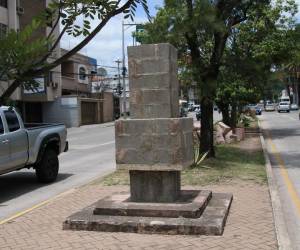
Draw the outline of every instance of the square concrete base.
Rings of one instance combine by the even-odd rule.
[[[117,213],[117,215],[98,215],[93,213],[99,204],[98,202],[74,214],[67,218],[63,225],[63,230],[82,230],[91,231],[114,232],[148,233],[149,234],[164,234],[203,235],[222,235],[232,201],[233,197],[232,194],[213,193],[211,198],[207,204],[201,204],[206,207],[199,218],[172,217],[148,217],[121,215]],[[115,203],[119,203],[124,197]],[[197,193],[206,192],[204,191],[199,192]]]
[[[124,193],[117,194],[103,199],[97,202],[94,211],[94,215],[102,215],[125,216],[154,217],[163,217],[176,218],[180,217],[191,218],[199,218],[210,200],[212,195],[211,191],[182,190],[179,198],[175,202],[171,203],[164,203],[142,202],[132,202],[129,194],[124,192]]]

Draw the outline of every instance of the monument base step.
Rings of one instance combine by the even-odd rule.
[[[63,225],[63,230],[83,230],[90,231],[113,232],[124,232],[150,234],[168,234],[173,235],[177,234],[186,235],[222,235],[223,233],[229,211],[233,198],[232,194],[222,193],[210,193],[211,197],[208,202],[203,212],[200,217],[196,218],[174,217],[173,218],[167,217],[130,216],[126,215],[102,215],[94,214],[96,208],[102,200],[74,214],[67,218]],[[210,194],[206,191],[185,191],[188,192],[198,192],[198,194]],[[124,197],[115,203],[120,205]],[[183,206],[187,204],[182,202]]]
[[[210,200],[212,195],[212,191],[186,190],[181,190],[179,198],[175,202],[169,203],[143,202],[132,202],[130,199],[130,194],[124,192],[107,197],[97,202],[94,211],[94,215],[102,215],[125,216],[153,217],[165,217],[176,218],[180,217],[191,218],[199,218]]]

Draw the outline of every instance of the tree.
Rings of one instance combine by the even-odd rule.
[[[29,88],[35,85],[34,78],[45,74],[78,52],[92,40],[114,16],[124,13],[126,18],[134,18],[135,12],[138,4],[141,4],[149,18],[149,11],[147,5],[147,0],[129,0],[125,1],[99,0],[55,0],[23,30],[18,32],[12,30],[8,32],[8,35],[0,39],[0,79],[11,82],[0,98],[0,105],[4,104],[5,102],[17,88],[24,84]],[[81,42],[65,54],[54,60],[50,59],[53,55],[58,44],[64,34],[75,36],[75,37],[82,36],[83,38]],[[40,37],[35,34],[38,30],[46,27],[50,22],[52,25],[52,29],[47,37]],[[55,30],[60,23],[62,27],[60,34],[56,37],[52,36]],[[98,20],[98,23],[94,29],[91,28],[90,20]],[[82,25],[77,24],[79,17],[83,19]]]
[[[181,1],[169,0],[165,2],[165,8],[161,9],[153,23],[148,25],[149,34],[156,33],[155,37],[171,41],[175,41],[174,45],[180,48],[179,52],[188,53],[191,59],[191,66],[193,73],[193,78],[199,87],[201,95],[201,109],[202,111],[200,152],[208,152],[208,156],[215,156],[213,137],[213,105],[216,94],[217,86],[217,81],[224,52],[228,39],[232,34],[232,32],[236,26],[247,20],[249,12],[254,11],[259,16],[262,6],[268,5],[269,1],[215,0],[216,1],[202,0],[198,0],[194,1],[190,0]],[[162,26],[166,26],[166,29],[162,30]],[[172,37],[169,33],[173,33]]]
[[[294,26],[293,15],[293,6],[289,9],[292,16],[283,20],[280,14],[283,8],[280,3],[271,8],[266,8],[262,9],[262,18],[258,19],[256,13],[250,13],[247,22],[240,24],[229,39],[226,47],[218,81],[217,101],[218,105],[222,112],[224,122],[232,127],[236,126],[238,119],[237,119],[242,110],[242,106],[248,103],[255,103],[262,99],[273,99],[275,92],[278,88],[274,82],[274,68],[289,59],[294,48],[295,39],[291,32]],[[232,107],[230,113],[228,107]]]

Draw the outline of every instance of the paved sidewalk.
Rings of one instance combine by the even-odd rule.
[[[26,214],[10,222],[0,226],[0,249],[73,249],[168,249],[229,249],[233,250],[238,249],[277,249],[272,213],[267,185],[261,185],[248,182],[238,181],[224,185],[201,187],[204,189],[210,189],[216,192],[233,192],[234,199],[225,230],[224,235],[220,237],[216,236],[211,237],[205,236],[177,236],[155,235],[146,235],[123,233],[110,233],[74,231],[62,231],[62,223],[67,216],[83,208],[101,198],[115,192],[126,190],[129,187],[104,187],[100,185],[92,184],[82,187],[57,198],[49,203]]]

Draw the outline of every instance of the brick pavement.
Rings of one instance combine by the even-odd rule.
[[[26,214],[10,222],[0,226],[0,249],[73,249],[119,249],[123,250],[128,249],[169,249],[229,249],[233,250],[244,249],[277,249],[271,206],[267,186],[246,182],[237,181],[224,185],[201,187],[204,189],[210,189],[216,192],[233,192],[234,199],[223,237],[221,236],[177,236],[155,235],[146,235],[123,233],[110,233],[74,231],[62,231],[62,223],[66,217],[101,198],[115,192],[126,190],[129,187],[104,187],[100,185],[87,185],[57,198],[49,203]]]

